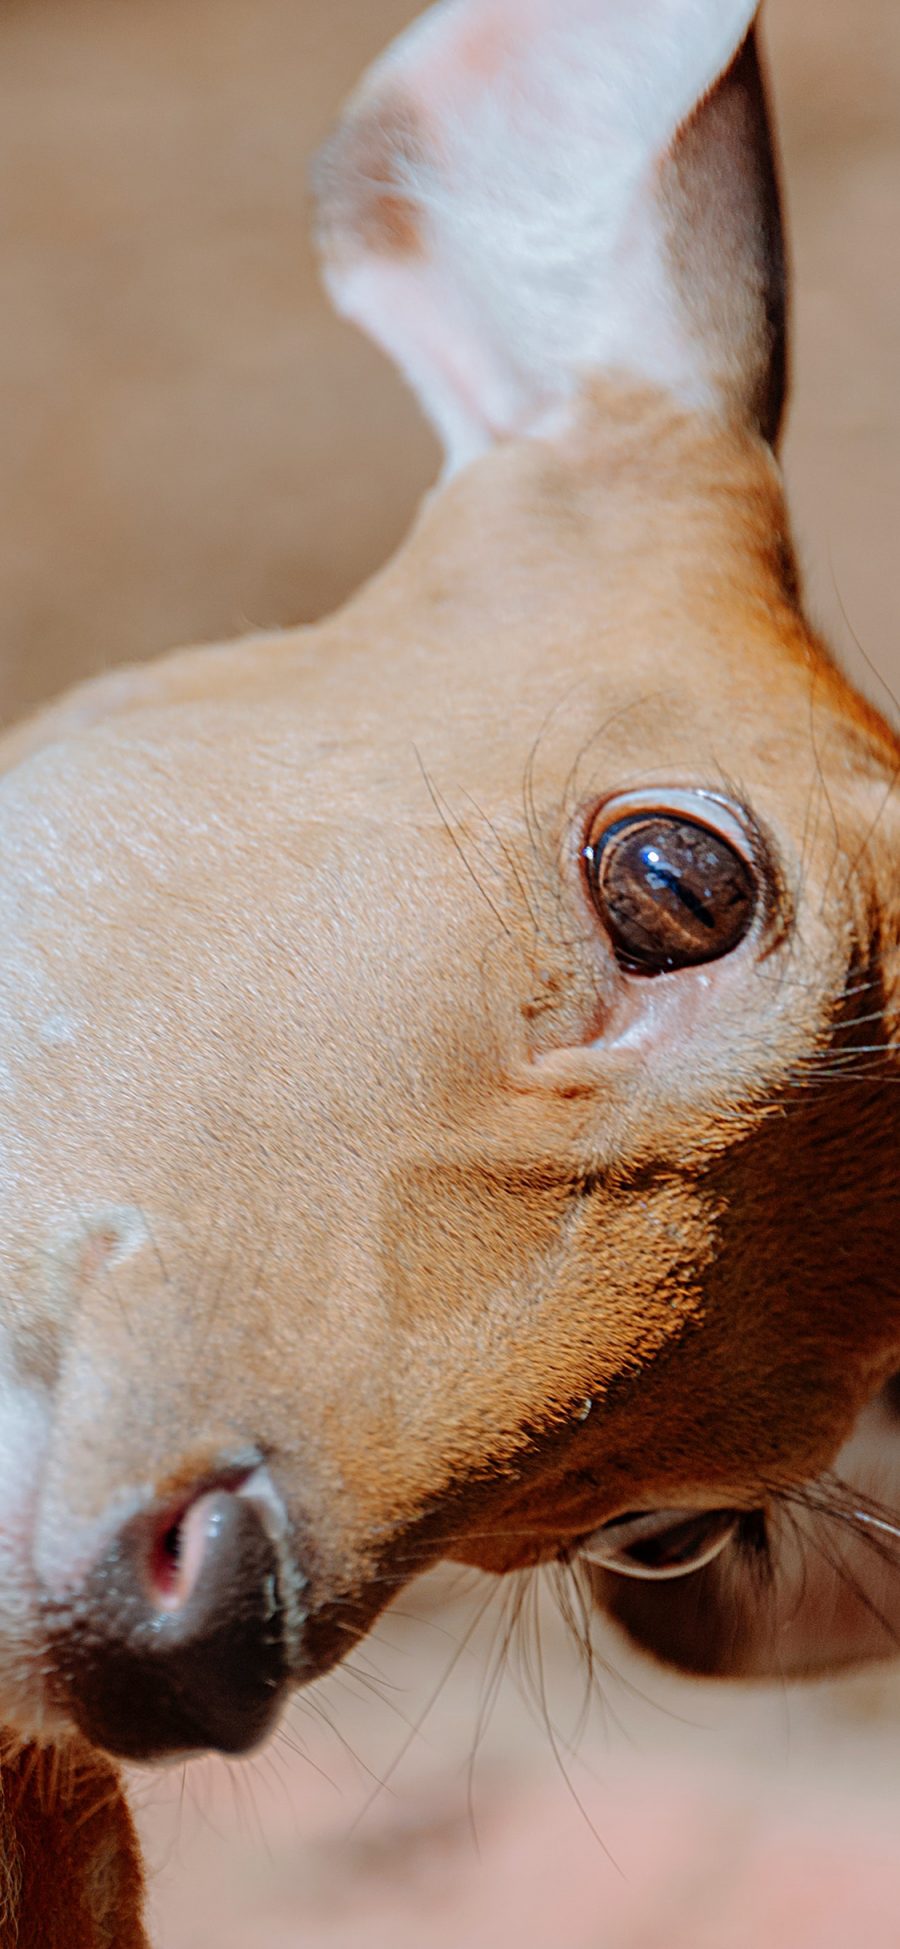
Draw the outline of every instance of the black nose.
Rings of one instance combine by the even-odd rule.
[[[277,1713],[287,1680],[278,1556],[262,1509],[246,1495],[218,1488],[198,1497],[184,1511],[150,1510],[131,1520],[90,1574],[76,1601],[55,1629],[56,1657],[70,1712],[90,1741],[120,1758],[141,1760],[209,1748],[232,1754],[247,1751],[263,1737]]]

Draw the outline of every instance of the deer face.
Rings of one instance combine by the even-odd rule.
[[[11,748],[0,799],[4,862],[2,996],[5,1507],[0,1613],[2,1710],[26,1732],[76,1723],[99,1745],[130,1755],[255,1741],[286,1691],[335,1662],[406,1577],[443,1554],[499,1571],[569,1552],[633,1512],[689,1512],[695,1551],[759,1521],[827,1466],[898,1360],[896,1118],[889,1078],[897,1007],[895,741],[841,680],[801,618],[774,458],[782,342],[759,288],[759,240],[773,224],[754,48],[693,48],[676,97],[646,103],[641,169],[629,153],[572,239],[624,250],[644,331],[631,376],[606,376],[630,313],[542,360],[492,307],[472,346],[434,326],[460,217],[453,136],[467,103],[513,158],[534,154],[532,112],[563,147],[545,179],[572,196],[564,84],[573,50],[637,76],[639,47],[614,8],[576,5],[561,45],[537,3],[527,12],[542,85],[508,94],[506,9],[450,6],[375,81],[326,166],[325,224],[336,286],[382,321],[401,293],[419,378],[436,368],[436,411],[472,459],[443,488],[386,574],[321,630],[177,658],[66,702]],[[674,128],[726,66],[726,79],[673,145]],[[716,234],[729,211],[732,259],[715,282]],[[381,201],[371,202],[371,145],[380,141]]]

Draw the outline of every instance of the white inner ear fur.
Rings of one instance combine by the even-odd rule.
[[[443,439],[451,472],[498,436],[547,429],[593,372],[619,370],[666,386],[687,404],[706,404],[711,394],[704,359],[670,287],[662,215],[656,200],[656,172],[680,125],[727,68],[753,22],[757,0],[444,0],[395,44],[375,67],[347,114],[345,137],[365,127],[375,165],[359,192],[370,201],[378,189],[378,125],[383,117],[384,192],[405,205],[418,233],[416,246],[395,249],[353,218],[352,171],[360,162],[352,140],[334,143],[323,173],[322,226],[326,281],[337,306],[363,326],[402,366]],[[410,140],[391,143],[405,116]]]

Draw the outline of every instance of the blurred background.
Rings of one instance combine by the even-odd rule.
[[[78,676],[181,643],[314,618],[337,602],[395,546],[436,466],[436,449],[397,379],[320,298],[307,236],[307,161],[363,66],[418,9],[414,0],[4,0],[0,14],[0,717],[11,718]],[[348,1670],[296,1707],[284,1735],[248,1767],[200,1766],[135,1785],[153,1871],[153,1912],[159,1949],[660,1949],[896,1949],[900,1942],[900,1679],[883,1671],[787,1692],[676,1683],[599,1638],[593,1705],[587,1706],[582,1666],[551,1603],[524,1592],[519,1660],[531,1689],[500,1675],[514,1592],[441,1574],[407,1596]],[[795,388],[785,459],[812,610],[881,705],[900,685],[897,518],[900,501],[900,11],[895,0],[767,0],[767,40],[784,161],[795,281]]]

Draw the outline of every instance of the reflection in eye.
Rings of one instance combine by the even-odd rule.
[[[700,1511],[660,1510],[621,1516],[598,1530],[579,1547],[580,1558],[619,1575],[646,1580],[665,1580],[688,1575],[712,1561],[735,1536],[740,1518],[734,1510]]]
[[[616,820],[604,830],[599,820],[585,847],[584,857],[592,900],[622,965],[631,972],[649,975],[707,963],[731,952],[747,934],[757,907],[757,891],[752,867],[722,834],[683,815],[645,810]]]

